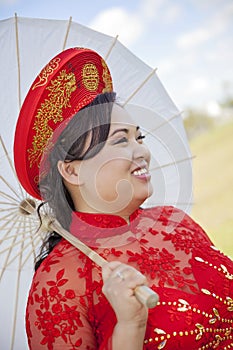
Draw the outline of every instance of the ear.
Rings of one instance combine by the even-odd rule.
[[[59,162],[58,160],[57,167],[59,172],[63,178],[65,180],[69,183],[73,185],[77,185],[79,186],[83,184],[80,182],[79,171],[79,165],[78,161],[66,162],[60,160]]]

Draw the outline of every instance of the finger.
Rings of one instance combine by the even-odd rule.
[[[123,282],[123,281],[127,282],[128,287],[131,288],[134,286],[146,284],[144,285],[147,285],[147,280],[145,276],[143,275],[138,271],[137,270],[126,265],[124,266],[120,265],[113,271],[111,277],[109,278],[116,279],[116,277],[119,281]]]
[[[110,277],[115,269],[120,266],[123,265],[121,262],[117,261],[113,261],[111,262],[107,262],[102,268],[102,275],[103,281],[107,281],[105,280]]]

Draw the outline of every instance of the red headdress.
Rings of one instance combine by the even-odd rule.
[[[14,144],[14,159],[16,171],[20,182],[26,191],[35,198],[41,199],[41,197],[38,185],[41,160],[49,141],[54,143],[64,128],[76,113],[82,108],[91,103],[98,94],[112,91],[112,79],[108,68],[103,58],[93,51],[85,48],[71,48],[62,52],[52,59],[42,70],[33,83],[25,99],[21,109],[16,128]]]

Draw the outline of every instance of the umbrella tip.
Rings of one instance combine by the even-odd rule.
[[[34,212],[36,208],[36,204],[35,200],[34,200],[30,198],[26,198],[20,202],[19,207],[19,212],[24,215],[30,215],[30,214],[34,213]]]

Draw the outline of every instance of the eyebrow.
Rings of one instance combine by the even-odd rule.
[[[121,132],[125,132],[127,135],[129,133],[129,129],[125,128],[120,128],[122,129],[117,129],[112,132],[110,136],[111,137],[115,135],[117,133]],[[138,125],[136,128],[136,130],[137,132],[140,128]]]

